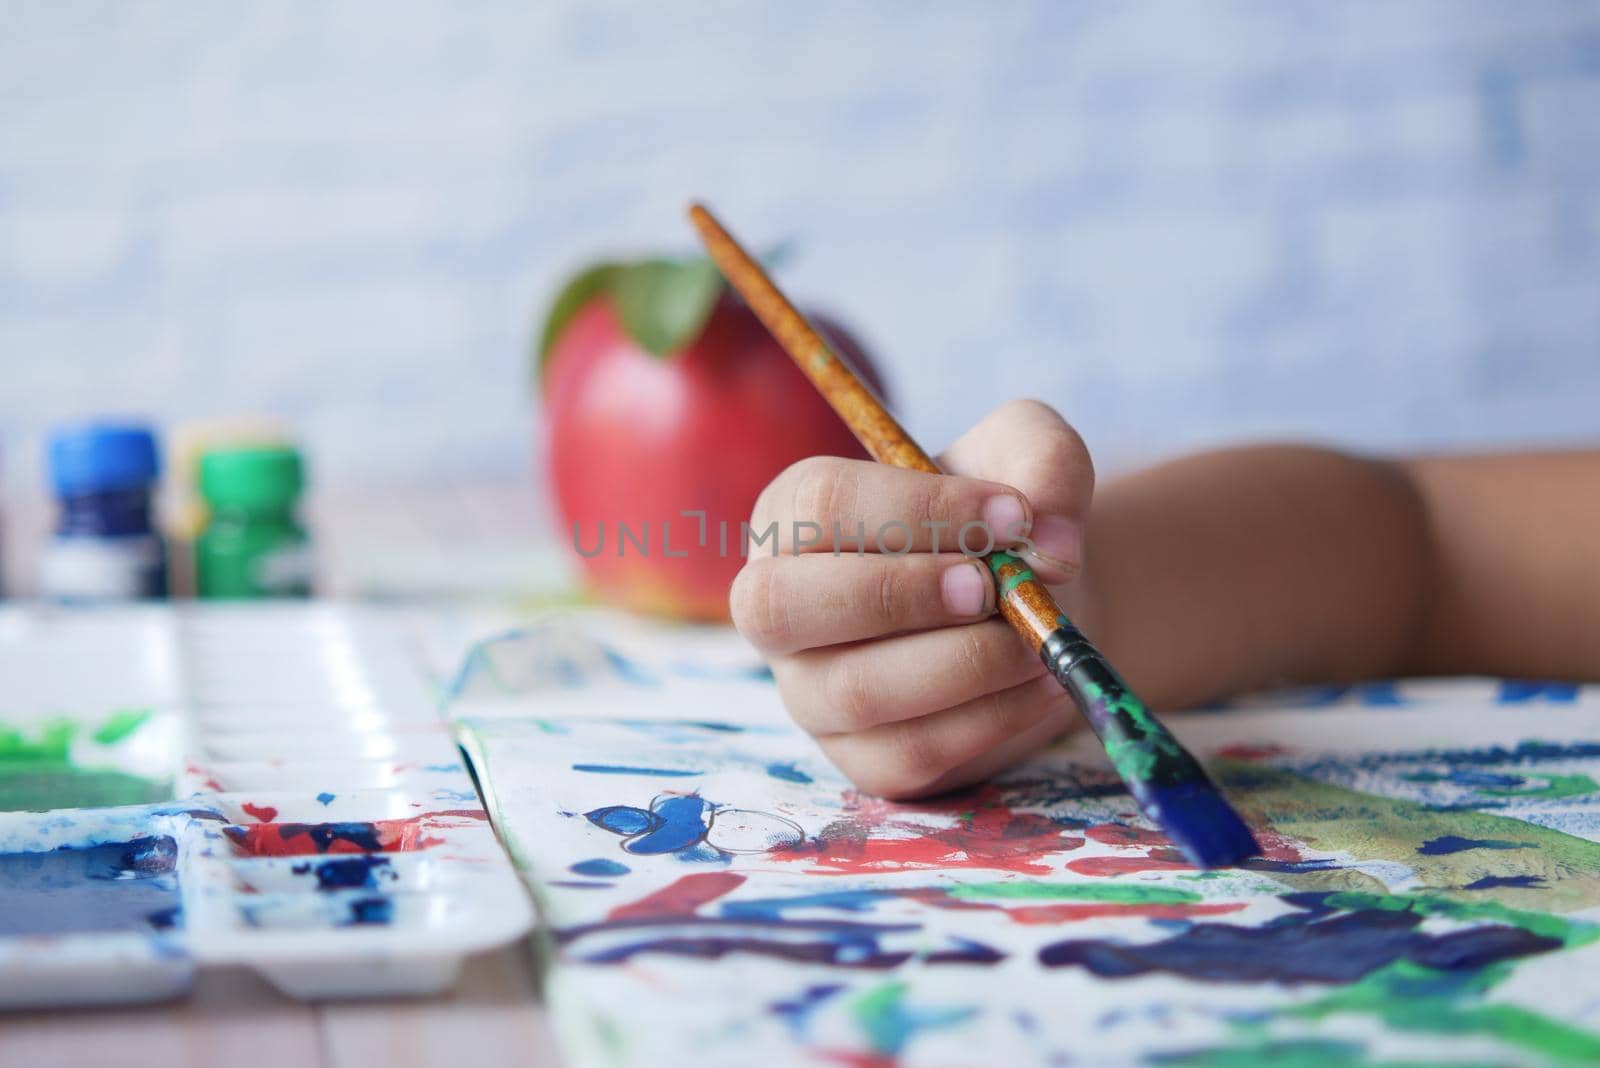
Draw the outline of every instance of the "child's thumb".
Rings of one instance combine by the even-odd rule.
[[[1032,503],[1034,518],[1024,543],[1034,571],[1046,583],[1062,583],[1074,577],[1082,564],[1084,530],[1093,493],[1094,473],[1091,459],[1082,438],[1053,408],[1032,399],[1009,402],[989,414],[960,438],[938,460],[948,473],[1002,482],[1020,490]],[[1011,533],[995,531],[997,541]]]

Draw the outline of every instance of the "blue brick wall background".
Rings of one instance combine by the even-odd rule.
[[[324,488],[517,476],[528,466],[535,415],[526,398],[526,347],[532,324],[559,277],[597,252],[690,248],[683,203],[703,194],[757,244],[793,237],[800,251],[782,273],[793,290],[855,325],[879,354],[906,422],[930,442],[945,442],[990,405],[1027,392],[1062,406],[1109,468],[1208,443],[1268,436],[1311,437],[1374,450],[1594,440],[1600,396],[1600,6],[1594,3],[816,4],[597,5],[566,1],[534,5],[32,4],[9,9],[0,44],[0,422],[13,494],[37,487],[36,437],[54,420],[109,410],[166,421],[243,412],[283,414],[312,448]]]

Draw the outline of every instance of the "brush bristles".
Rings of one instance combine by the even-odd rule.
[[[1260,848],[1251,830],[1217,789],[1208,780],[1165,787],[1150,787],[1144,800],[1147,814],[1157,821],[1168,837],[1192,864],[1204,868],[1231,867],[1259,854]]]

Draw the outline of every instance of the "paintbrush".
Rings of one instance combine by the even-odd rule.
[[[1156,823],[1192,864],[1206,868],[1233,865],[1260,852],[1253,834],[1214,785],[1196,759],[1182,747],[1069,619],[1022,559],[1006,551],[994,551],[983,557],[996,583],[1000,613],[1036,651],[1098,735],[1111,762],[1146,816]],[[941,474],[940,468],[913,440],[849,366],[791,304],[764,271],[703,205],[693,204],[688,213],[718,268],[876,460],[902,468]]]

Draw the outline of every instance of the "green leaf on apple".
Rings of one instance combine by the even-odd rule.
[[[659,357],[668,355],[694,340],[701,331],[723,287],[723,279],[717,268],[707,257],[677,261],[659,259],[635,263],[619,269],[614,277],[611,292],[625,331],[642,347]]]
[[[696,257],[683,260],[654,259],[631,262],[608,262],[589,267],[568,280],[556,296],[540,334],[536,362],[540,378],[545,371],[552,347],[575,315],[596,296],[605,295],[611,298],[624,330],[640,346],[657,357],[665,357],[692,342],[702,330],[724,286],[723,278],[709,258]]]

